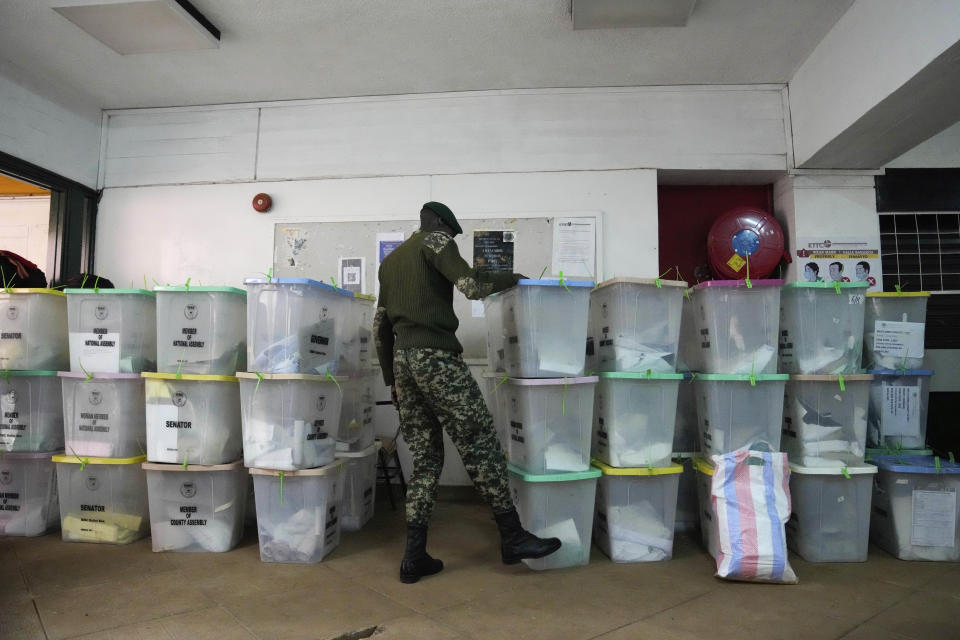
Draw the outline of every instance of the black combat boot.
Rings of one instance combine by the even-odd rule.
[[[400,570],[401,583],[415,583],[422,577],[436,574],[443,569],[443,562],[433,558],[426,552],[427,534],[427,527],[423,525],[416,525],[408,524],[406,528],[406,547]]]
[[[561,541],[557,538],[540,538],[523,529],[516,508],[512,508],[506,512],[493,513],[501,535],[501,552],[503,564],[515,564],[524,559],[536,559],[544,557],[553,553],[561,548]]]

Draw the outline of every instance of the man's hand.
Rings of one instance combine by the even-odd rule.
[[[399,400],[397,392],[396,385],[391,385],[391,400],[395,408],[399,411]]]

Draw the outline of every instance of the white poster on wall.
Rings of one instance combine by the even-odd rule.
[[[584,217],[566,217],[555,219],[553,230],[552,265],[552,275],[558,276],[562,273],[566,277],[578,277],[594,279],[596,272],[596,219]]]
[[[879,247],[879,238],[871,239],[865,237],[845,236],[828,238],[799,237],[795,246],[795,259],[797,263],[798,280],[802,282],[865,282],[869,284],[868,291],[883,291],[882,274]]]
[[[365,285],[365,259],[362,257],[339,257],[340,287],[356,294],[363,294],[367,293]]]

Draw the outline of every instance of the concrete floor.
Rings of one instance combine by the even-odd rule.
[[[401,585],[397,575],[402,549],[402,511],[392,512],[381,496],[376,517],[362,532],[344,535],[340,546],[319,566],[260,564],[255,531],[250,531],[240,548],[225,554],[152,554],[149,539],[124,547],[61,542],[58,534],[35,538],[0,538],[0,639],[13,640],[40,638],[153,639],[356,639],[350,633],[381,626],[376,638],[429,640],[482,639],[709,640],[763,638],[894,640],[960,637],[960,564],[904,563],[873,547],[867,564],[813,565],[791,557],[800,585],[780,586],[727,583],[713,577],[713,562],[692,536],[678,537],[673,561],[655,564],[615,565],[595,549],[589,566],[553,572],[532,572],[521,565],[509,567],[499,564],[496,529],[484,506],[468,502],[439,503],[428,549],[447,564],[444,572],[414,585]]]

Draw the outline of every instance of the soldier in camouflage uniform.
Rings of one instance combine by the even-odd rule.
[[[443,203],[429,202],[421,210],[421,228],[384,260],[379,271],[380,293],[374,324],[376,346],[385,384],[391,387],[393,400],[400,413],[401,432],[411,452],[414,469],[408,484],[406,503],[407,535],[405,555],[401,564],[401,581],[409,583],[442,570],[443,564],[426,553],[426,535],[436,496],[444,459],[443,430],[447,431],[480,495],[492,507],[501,535],[502,562],[512,564],[524,559],[545,557],[561,547],[558,538],[540,539],[523,529],[509,493],[505,456],[496,437],[493,422],[477,384],[462,357],[462,347],[455,335],[459,323],[453,311],[453,285],[469,299],[479,299],[514,285],[522,276],[515,274],[486,274],[475,271],[462,259],[452,238],[463,231],[452,212]]]

